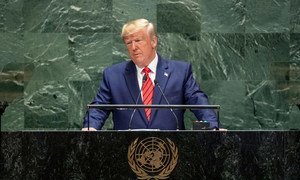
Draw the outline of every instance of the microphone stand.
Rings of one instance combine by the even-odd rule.
[[[134,108],[133,112],[132,113],[129,121],[129,125],[128,130],[131,130],[131,124],[135,113],[137,108]],[[141,89],[139,93],[139,94],[136,100],[135,105],[137,105],[142,93]],[[142,82],[142,87],[147,79],[147,76],[145,75],[144,74]]]
[[[168,105],[170,105],[170,104],[162,90],[158,82],[159,81],[154,80],[155,86],[156,84],[161,93]],[[179,131],[179,122],[178,118],[174,112],[172,107],[171,109],[170,107],[170,110],[174,116],[176,120],[176,127],[177,125],[176,130]]]

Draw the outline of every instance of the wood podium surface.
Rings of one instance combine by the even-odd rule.
[[[26,131],[24,132],[1,132],[1,179],[116,179],[159,178],[182,179],[300,179],[300,131],[102,131],[92,132],[70,131]]]

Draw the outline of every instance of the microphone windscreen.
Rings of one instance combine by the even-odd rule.
[[[147,80],[147,76],[145,74],[143,77],[143,81],[142,79],[143,83]]]

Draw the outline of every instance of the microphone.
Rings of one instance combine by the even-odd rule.
[[[131,124],[135,113],[137,109],[138,108],[134,108],[134,109],[130,117],[129,124],[129,128],[127,129],[131,130]],[[139,100],[141,96],[142,91],[140,90],[139,94],[136,100],[135,105],[137,105]],[[147,78],[144,74],[142,81],[142,86],[144,84],[147,79]]]
[[[157,80],[154,80],[155,85],[157,86],[166,102],[167,102],[168,105],[170,105],[170,104],[161,88]],[[176,120],[176,124],[177,128],[176,126],[177,129],[175,130],[179,130],[179,123],[178,118],[174,112],[172,107],[171,109],[170,107],[170,110],[174,116]]]

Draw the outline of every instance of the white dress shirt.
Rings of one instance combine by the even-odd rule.
[[[148,68],[152,71],[149,74],[149,76],[153,84],[154,84],[154,82],[156,75],[156,71],[158,60],[158,56],[156,53],[155,57],[148,66]],[[136,64],[137,73],[137,77],[139,85],[140,91],[142,87],[142,83],[144,74],[142,71],[144,68],[139,68]]]

